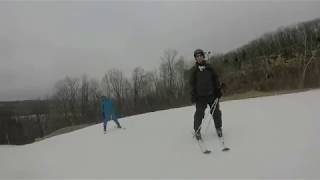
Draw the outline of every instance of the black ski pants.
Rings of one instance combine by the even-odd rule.
[[[221,112],[219,105],[219,101],[217,104],[214,112],[212,113],[214,107],[212,107],[215,99],[214,96],[201,96],[197,98],[196,105],[196,111],[194,115],[194,130],[197,131],[200,127],[205,114],[205,108],[206,110],[208,103],[211,109],[211,113],[214,120],[215,128],[220,128],[222,127],[222,123]],[[200,132],[200,128],[199,131],[197,132]]]

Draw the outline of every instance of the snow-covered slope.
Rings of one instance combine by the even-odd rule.
[[[50,138],[33,144],[22,146],[0,146],[0,178],[115,178],[256,178],[320,178],[319,168],[320,164],[320,90],[314,90],[301,93],[234,101],[222,102],[221,107],[223,115],[223,125],[226,144],[232,149],[228,152],[222,152],[215,133],[211,123],[203,137],[207,144],[213,151],[209,156],[201,153],[198,146],[192,137],[193,115],[195,109],[193,106],[150,113],[120,119],[121,124],[128,129],[124,130],[111,130],[105,135],[102,130],[102,124],[96,125],[70,133]],[[114,126],[111,122],[109,128]],[[208,127],[205,122],[204,127]]]

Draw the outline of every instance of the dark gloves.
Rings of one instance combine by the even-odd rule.
[[[221,98],[222,96],[222,92],[221,88],[216,88],[214,94],[216,98]]]
[[[215,90],[214,94],[216,98],[221,98],[222,97],[224,92],[225,92],[226,88],[226,84],[224,83],[220,83],[216,89]]]
[[[192,103],[196,103],[197,99],[198,98],[194,95],[191,96],[191,101]]]

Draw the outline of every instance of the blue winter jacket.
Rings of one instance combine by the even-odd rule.
[[[105,122],[110,120],[112,115],[112,119],[114,120],[117,120],[117,115],[115,110],[115,106],[114,108],[113,103],[111,99],[108,99],[106,98],[102,100],[102,110],[103,118]]]

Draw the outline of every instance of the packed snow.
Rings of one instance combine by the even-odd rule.
[[[320,120],[320,90],[314,90],[299,93],[221,102],[224,136],[226,144],[231,150],[223,153],[213,126],[211,116],[205,119],[202,128],[203,138],[212,154],[202,154],[192,134],[194,106],[173,109],[149,113],[123,118],[119,120],[126,130],[114,129],[115,124],[110,121],[107,134],[104,134],[102,124],[91,126],[80,130],[46,139],[32,144],[21,146],[12,146],[4,145],[0,146],[0,178],[132,178],[136,179],[145,178],[168,178],[173,179],[187,178],[191,179],[205,178],[209,179],[216,178],[320,178]]]

